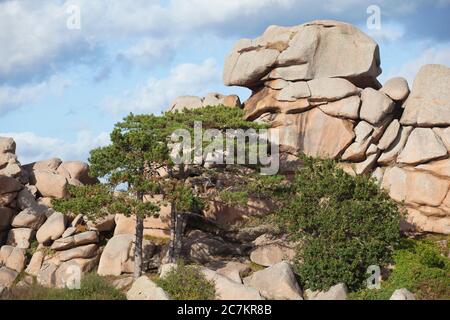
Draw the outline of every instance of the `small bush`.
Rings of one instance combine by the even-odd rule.
[[[12,300],[124,300],[126,299],[123,293],[116,289],[103,278],[94,273],[84,275],[81,282],[80,289],[67,289],[49,288],[43,287],[35,283],[29,287],[19,288],[14,288],[6,294],[6,296],[1,299]]]
[[[249,199],[248,197],[248,193],[244,191],[239,191],[231,192],[233,191],[224,190],[219,193],[219,197],[221,201],[228,205],[240,206],[244,206],[247,205]]]
[[[351,289],[358,288],[365,284],[367,268],[371,265],[382,266],[390,262],[393,250],[400,240],[400,214],[397,206],[385,192],[381,191],[374,181],[365,176],[352,177],[337,167],[333,160],[317,160],[307,157],[302,157],[304,165],[296,174],[278,216],[278,221],[282,227],[292,235],[295,240],[303,239],[303,245],[298,250],[295,267],[300,279],[304,286],[313,290],[324,290],[337,283],[343,282]]]
[[[362,290],[350,295],[351,299],[387,300],[396,289],[405,288],[414,293],[417,299],[431,300],[442,299],[450,300],[450,259],[442,255],[438,246],[433,242],[426,240],[419,241],[408,239],[403,241],[401,247],[394,254],[394,259],[395,267],[388,279],[384,282],[379,290],[374,289],[370,290],[368,289]]]
[[[168,293],[173,300],[213,300],[215,297],[215,285],[213,281],[208,281],[196,266],[188,266],[181,262],[180,261],[177,268],[173,268],[164,278],[156,280],[156,283]]]

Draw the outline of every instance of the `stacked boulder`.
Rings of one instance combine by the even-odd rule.
[[[236,95],[223,95],[219,93],[209,93],[205,97],[189,96],[181,96],[177,98],[173,101],[171,105],[168,109],[168,111],[180,111],[184,109],[195,109],[204,107],[209,106],[215,106],[222,105],[230,107],[241,107],[240,98]]]
[[[206,279],[213,282],[215,286],[215,299],[220,300],[301,300],[305,299],[312,300],[346,300],[348,292],[346,285],[342,283],[337,284],[326,291],[312,291],[308,289],[304,293],[299,285],[291,265],[287,261],[282,261],[270,267],[257,271],[252,271],[248,264],[234,261],[223,263],[222,267],[214,268],[199,267],[199,271],[204,275]],[[127,300],[169,300],[170,296],[153,281],[145,275],[135,280],[127,293]],[[165,278],[170,271],[177,268],[177,264],[166,264],[161,266],[161,270],[159,274],[159,278]]]
[[[59,159],[52,159],[21,166],[15,155],[15,144],[12,138],[0,138],[0,261],[0,287],[7,288],[13,284],[20,273],[24,272],[29,276],[34,276],[41,285],[50,286],[64,287],[68,281],[75,279],[83,273],[91,270],[97,265],[100,253],[98,229],[93,228],[89,229],[81,216],[67,216],[55,211],[51,207],[51,200],[64,198],[68,196],[68,185],[79,185],[96,182],[89,177],[87,164],[80,162],[63,162]]]
[[[293,160],[299,152],[316,157],[327,157],[340,161],[342,168],[351,174],[373,174],[390,193],[391,197],[400,202],[404,200],[409,213],[408,220],[409,227],[426,232],[450,233],[450,211],[447,203],[449,198],[448,152],[450,148],[450,95],[450,68],[433,64],[424,66],[417,75],[411,95],[406,79],[394,77],[381,86],[376,78],[381,72],[378,45],[369,37],[352,25],[334,21],[315,21],[294,27],[270,26],[262,36],[255,39],[242,39],[234,47],[226,60],[223,77],[225,84],[243,86],[252,90],[252,95],[244,104],[246,119],[270,124],[270,138],[280,144],[281,159]],[[293,168],[282,164],[281,168]]]
[[[389,190],[390,196],[397,201],[404,202],[407,208],[409,217],[408,222],[413,226],[419,226],[420,230],[439,233],[450,234],[450,161],[449,157],[450,141],[450,68],[442,65],[427,65],[421,68],[414,81],[412,92],[403,105],[404,111],[399,121],[400,126],[396,135],[392,134],[393,144],[378,158],[380,176],[383,175],[382,186]]]

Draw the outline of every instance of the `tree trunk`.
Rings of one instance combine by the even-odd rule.
[[[177,220],[177,216],[176,211],[174,207],[174,204],[172,202],[171,209],[171,213],[170,220],[171,218],[170,225],[170,241],[168,251],[168,255],[167,255],[169,264],[170,263],[175,263],[175,252],[176,236]]]
[[[179,212],[176,216],[176,226],[175,243],[174,248],[175,246],[174,258],[177,259],[180,257],[182,248],[182,240],[185,227],[185,222],[184,215],[180,213]]]
[[[136,279],[140,277],[142,272],[142,259],[143,253],[142,255],[143,239],[144,220],[142,216],[137,216],[136,219],[136,231],[135,244],[134,265],[134,276],[133,274],[134,279]]]

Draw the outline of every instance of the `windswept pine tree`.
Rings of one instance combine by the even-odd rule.
[[[210,174],[214,174],[215,168],[206,169],[202,163],[188,165],[174,163],[171,157],[171,134],[178,129],[184,129],[193,135],[195,121],[201,121],[205,128],[216,128],[220,130],[233,129],[264,128],[263,125],[243,120],[243,112],[240,108],[220,107],[209,107],[181,112],[169,112],[159,116],[153,115],[129,115],[116,125],[110,136],[111,144],[91,151],[89,160],[90,166],[90,174],[103,180],[103,184],[91,186],[71,187],[71,198],[53,201],[58,211],[84,214],[94,219],[112,213],[118,213],[136,217],[135,262],[134,278],[140,277],[142,270],[142,250],[144,218],[158,214],[160,204],[154,200],[156,195],[162,195],[163,201],[171,204],[170,231],[170,242],[166,258],[166,262],[175,262],[181,253],[183,232],[185,224],[184,213],[201,212],[206,195],[197,193],[186,180],[190,177],[199,176],[206,171]],[[215,193],[209,193],[210,198],[218,195]]]

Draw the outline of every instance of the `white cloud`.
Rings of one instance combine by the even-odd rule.
[[[92,134],[90,131],[79,131],[76,140],[73,142],[64,141],[58,138],[40,136],[30,132],[20,132],[0,133],[0,136],[14,138],[16,142],[17,148],[16,152],[21,163],[25,164],[54,157],[57,157],[67,161],[74,160],[79,160],[86,161],[90,151],[94,148],[107,145],[110,141],[108,133],[104,132],[97,135]]]
[[[26,0],[24,1],[5,1],[0,3],[0,48],[0,82],[20,79],[27,80],[35,78],[39,73],[50,74],[54,73],[62,56],[79,52],[86,44],[78,32],[68,30],[66,26],[67,16],[64,7],[50,2],[44,4]],[[74,54],[73,59],[77,59],[78,55]]]
[[[398,67],[393,68],[388,71],[386,79],[395,76],[401,76],[407,79],[411,86],[415,77],[417,73],[422,66],[426,64],[442,64],[450,67],[450,43],[442,45],[437,45],[431,46],[426,49],[418,56],[410,60],[405,62]]]
[[[4,86],[0,86],[0,115],[4,114],[25,104],[34,102],[44,93],[45,83],[40,83],[35,85],[27,85],[20,87],[15,87],[6,85]]]
[[[210,0],[206,1],[200,0],[172,0],[170,4],[171,17],[173,21],[177,21],[178,23],[182,23],[182,27],[192,29],[229,21],[248,16],[256,16],[269,10],[274,14],[280,11],[285,11],[295,6],[300,1],[292,0],[249,0],[245,1],[237,0]],[[247,22],[242,21],[243,28]]]
[[[35,75],[39,72],[50,72],[58,69],[60,64],[85,61],[87,57],[98,55],[99,48],[110,45],[114,46],[118,41],[135,39],[131,48],[125,50],[127,55],[142,62],[142,54],[149,53],[152,58],[165,53],[163,49],[175,44],[174,36],[192,38],[199,29],[204,33],[211,32],[224,35],[238,33],[245,34],[247,30],[254,30],[256,26],[264,25],[266,20],[293,21],[300,23],[318,16],[322,16],[323,12],[334,13],[340,19],[360,17],[363,22],[366,18],[365,8],[373,1],[339,0],[330,0],[320,4],[313,0],[227,0],[172,0],[164,4],[157,0],[124,0],[108,1],[104,0],[94,1],[89,0],[51,1],[39,2],[32,0],[13,0],[0,2],[0,43],[0,80],[9,81],[8,76]],[[66,12],[67,4],[75,4],[80,7],[81,19],[81,30],[69,30],[66,26],[67,19],[71,16]],[[392,4],[392,1],[382,1],[383,12],[389,12],[410,1]],[[142,37],[147,39],[136,45]]]
[[[381,24],[380,29],[372,29],[370,30],[365,27],[360,28],[379,43],[382,42],[392,42],[397,41],[405,35],[406,31],[404,26],[398,23],[392,22],[384,22],[383,19]]]
[[[172,100],[181,95],[204,95],[214,87],[221,84],[221,70],[214,59],[208,59],[200,64],[182,64],[178,65],[171,70],[167,77],[161,78],[150,78],[146,84],[130,92],[125,92],[119,97],[111,97],[105,100],[102,105],[105,111],[115,114],[129,112],[142,113],[149,112],[156,113],[168,107]]]
[[[177,42],[175,39],[163,38],[165,39],[151,38],[144,38],[135,45],[118,54],[118,58],[125,60],[130,63],[138,65],[147,68],[155,66],[155,65],[170,62],[174,55],[177,46]]]
[[[0,88],[0,115],[5,114],[12,110],[37,101],[45,94],[51,93],[55,94],[59,94],[69,86],[71,82],[59,75],[55,75],[48,79],[48,80],[37,83],[26,84],[21,86],[1,85]]]
[[[190,50],[189,43],[208,34],[225,38],[251,36],[261,32],[270,23],[286,24],[300,23],[319,17],[328,15],[343,20],[364,23],[367,17],[366,9],[374,0],[327,0],[320,3],[314,0],[172,0],[168,1],[154,0],[69,0],[42,1],[28,0],[0,1],[0,84],[3,96],[9,97],[11,102],[0,104],[0,112],[12,109],[34,99],[40,89],[36,83],[43,82],[53,74],[63,72],[69,65],[97,61],[106,62],[105,66],[99,70],[93,67],[94,78],[99,81],[114,73],[112,69],[122,61],[135,64],[147,68],[170,61],[176,55],[183,55],[185,45]],[[385,14],[393,22],[398,17],[405,17],[424,6],[428,7],[448,4],[448,0],[420,1],[397,1],[379,0],[383,18]],[[398,41],[406,32],[399,24],[388,23],[374,36],[391,41]],[[66,10],[68,4],[80,5],[81,12],[81,30],[70,30],[65,26],[69,16]],[[135,103],[135,108],[146,110],[150,102]],[[113,64],[106,61],[112,57],[123,57]],[[153,105],[165,103],[167,99],[157,98]],[[151,90],[143,87],[141,95]],[[166,92],[152,92],[159,97]],[[160,88],[161,91],[175,91],[168,88]],[[17,87],[19,83],[27,85],[22,88]]]
[[[145,54],[151,54],[147,61],[165,54],[165,48],[175,45],[174,37],[193,38],[196,31],[209,32],[224,35],[239,33],[243,35],[268,21],[293,21],[300,23],[329,12],[339,19],[365,21],[367,17],[365,9],[374,1],[338,0],[328,0],[320,4],[313,0],[207,0],[172,0],[165,3],[158,0],[120,0],[110,1],[102,0],[94,1],[88,0],[52,1],[38,2],[34,0],[12,0],[0,2],[0,43],[0,81],[10,81],[10,76],[28,76],[57,70],[64,64],[83,61],[99,54],[97,50],[109,45],[113,46],[122,40],[126,41],[133,40],[131,46],[124,54],[141,62]],[[394,2],[385,0],[380,2],[383,14],[399,15],[405,15],[425,2],[399,1]],[[70,16],[66,11],[68,3],[80,6],[81,18],[81,30],[68,30],[65,24]],[[431,5],[443,5],[449,1],[443,0],[434,0]],[[403,7],[415,7],[407,10]]]

